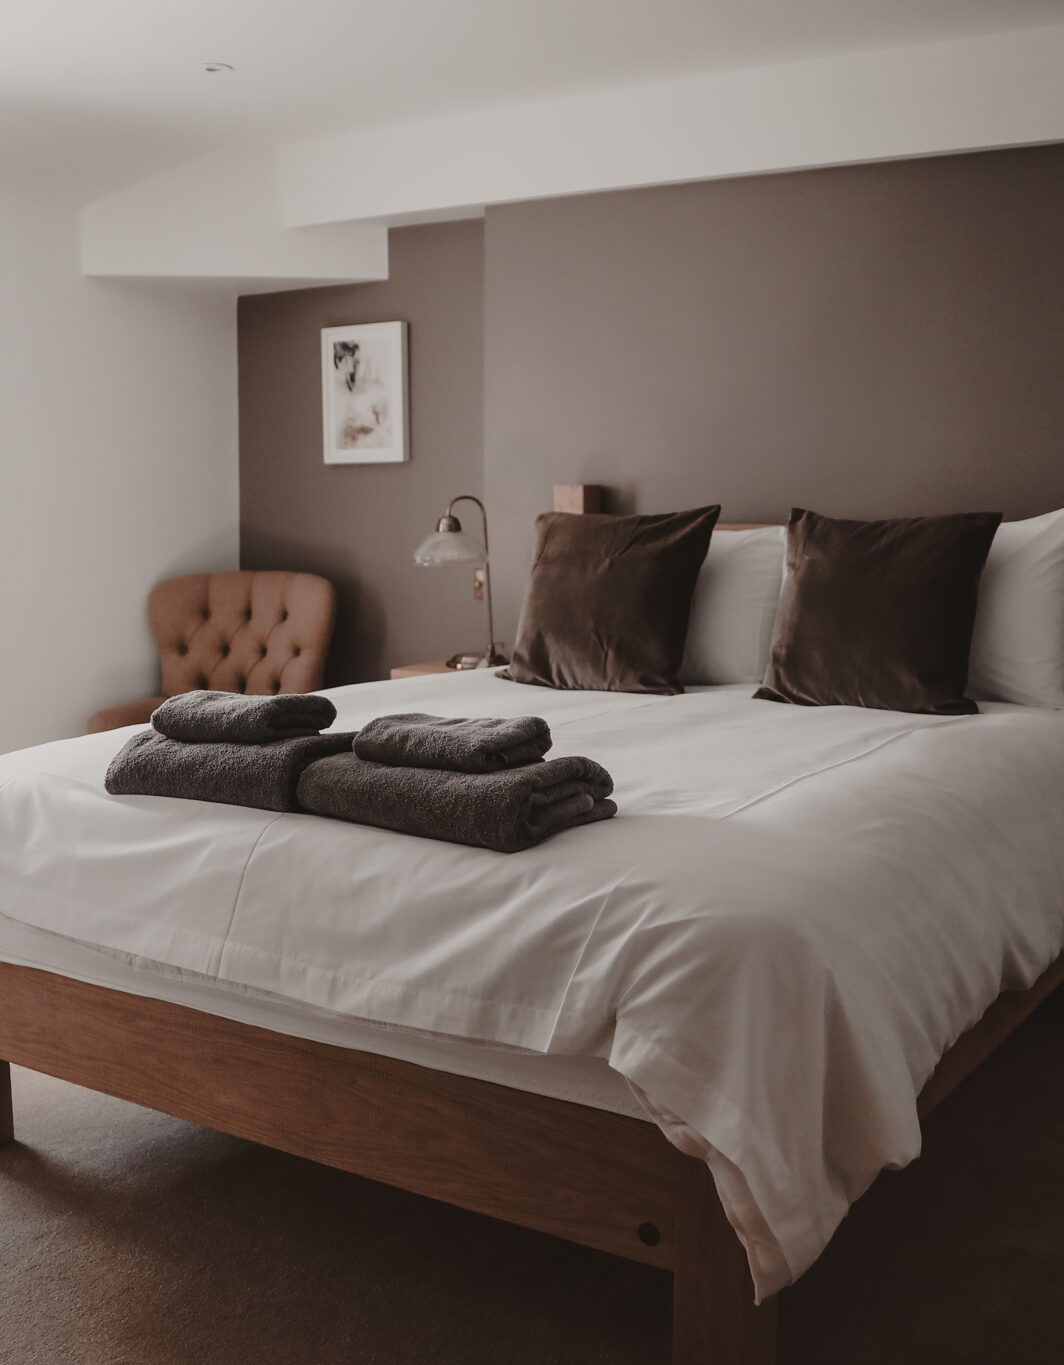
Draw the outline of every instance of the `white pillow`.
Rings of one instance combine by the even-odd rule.
[[[996,700],[1057,709],[1064,708],[1064,509],[1026,520],[1002,523],[996,533],[980,581],[966,693],[976,700]]]
[[[684,684],[760,683],[768,664],[772,632],[779,601],[783,571],[786,531],[781,525],[747,530],[715,530],[694,593],[681,679]]]

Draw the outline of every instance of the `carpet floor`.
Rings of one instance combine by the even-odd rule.
[[[0,1152],[0,1363],[6,1365],[459,1365],[668,1365],[671,1278],[664,1274],[326,1169],[18,1069],[13,1075],[18,1143]],[[781,1365],[1059,1365],[1064,1349],[1064,990],[1052,999],[928,1120],[923,1158],[903,1172],[885,1174],[857,1205],[818,1264],[781,1298]]]

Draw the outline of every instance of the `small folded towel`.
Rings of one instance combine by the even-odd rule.
[[[474,774],[382,765],[349,753],[311,763],[298,782],[298,800],[310,812],[424,837],[478,846],[505,853],[527,849],[560,830],[612,817],[618,808],[609,797],[614,783],[604,768],[584,757],[567,757],[488,774]]]
[[[282,811],[299,810],[295,788],[304,769],[312,762],[350,749],[352,732],[279,739],[267,744],[216,743],[187,744],[145,729],[132,737],[111,763],[105,778],[106,791],[118,795],[144,795],[193,799]]]
[[[508,719],[484,718],[445,718],[419,713],[384,715],[371,721],[355,736],[353,750],[360,758],[386,764],[474,773],[488,773],[541,761],[552,742],[549,728],[545,720],[533,715]]]
[[[279,739],[315,735],[336,719],[336,707],[327,698],[311,694],[280,694],[272,696],[253,696],[214,690],[195,690],[170,697],[152,713],[151,722],[156,731],[170,739],[193,743],[262,744]]]

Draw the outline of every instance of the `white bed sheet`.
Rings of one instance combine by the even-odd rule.
[[[149,971],[83,943],[48,933],[0,915],[0,961],[52,972],[76,980],[146,998],[162,1000],[279,1033],[361,1051],[649,1121],[649,1117],[622,1076],[611,1068],[604,1058],[550,1055],[486,1045],[335,1014],[214,979],[154,965]]]
[[[851,1204],[884,1166],[904,1165],[920,1151],[916,1098],[939,1057],[1005,987],[1028,986],[1060,952],[1064,938],[1064,857],[1057,813],[1064,808],[1064,715],[994,704],[977,717],[922,717],[844,708],[801,708],[749,700],[746,688],[708,688],[671,698],[531,689],[483,674],[423,678],[337,690],[338,726],[352,729],[382,711],[423,710],[452,715],[538,713],[552,724],[556,754],[588,753],[614,772],[620,813],[615,820],[565,833],[536,849],[509,857],[320,819],[176,801],[109,797],[101,788],[105,765],[129,732],[71,740],[0,758],[0,913],[49,933],[89,943],[144,972],[161,965],[337,1014],[549,1054],[606,1058],[677,1145],[708,1160],[728,1214],[746,1246],[759,1295],[775,1291],[812,1263]]]

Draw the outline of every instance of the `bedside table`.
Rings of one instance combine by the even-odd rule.
[[[390,676],[393,680],[397,679],[437,673],[454,673],[458,671],[447,666],[446,660],[436,660],[394,667],[390,671]]]

